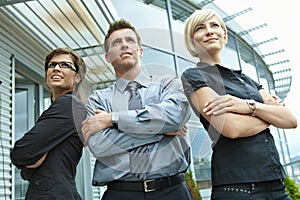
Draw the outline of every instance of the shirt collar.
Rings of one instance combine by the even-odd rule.
[[[146,75],[142,70],[137,77],[136,77],[134,81],[140,84],[142,88],[143,87],[147,87],[147,84],[148,86],[151,80],[150,77]],[[122,94],[125,91],[127,86],[130,81],[126,79],[121,78],[117,78],[116,81],[115,86]]]

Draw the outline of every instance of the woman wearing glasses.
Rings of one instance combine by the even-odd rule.
[[[51,93],[51,99],[52,103],[49,108],[42,113],[34,127],[30,130],[20,139],[16,141],[10,155],[13,164],[20,169],[22,178],[30,181],[25,200],[46,199],[58,199],[79,200],[81,198],[77,191],[75,182],[76,168],[82,154],[83,145],[77,133],[81,130],[81,122],[86,118],[86,111],[78,90],[85,76],[86,67],[84,62],[77,53],[70,49],[66,48],[58,48],[49,53],[45,60],[45,71],[47,87]]]

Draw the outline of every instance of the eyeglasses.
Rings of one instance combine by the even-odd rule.
[[[78,71],[76,67],[70,62],[52,62],[48,63],[47,69],[50,68],[55,68],[58,64],[60,68],[63,69],[67,69],[69,68],[76,72]]]

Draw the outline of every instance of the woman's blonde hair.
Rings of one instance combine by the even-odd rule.
[[[198,56],[196,47],[194,43],[193,38],[197,26],[207,20],[213,17],[214,16],[216,16],[218,21],[225,32],[226,35],[227,33],[227,29],[225,24],[223,20],[214,10],[208,9],[203,9],[201,10],[196,10],[186,21],[185,27],[184,30],[184,34],[185,46],[192,56],[196,57]]]

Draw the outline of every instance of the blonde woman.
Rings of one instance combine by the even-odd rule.
[[[187,69],[182,75],[182,80],[185,92],[195,113],[199,116],[201,122],[204,126],[213,141],[212,170],[212,194],[211,199],[233,200],[234,199],[242,200],[259,199],[286,200],[291,199],[286,193],[282,181],[285,177],[285,173],[280,161],[273,137],[268,127],[272,125],[279,128],[295,128],[297,124],[296,118],[278,97],[270,95],[262,86],[244,74],[239,70],[233,70],[222,65],[221,52],[227,41],[228,35],[226,27],[222,19],[215,11],[208,9],[196,10],[186,21],[185,30],[185,43],[188,50],[192,55],[199,58],[199,63],[193,68]]]

